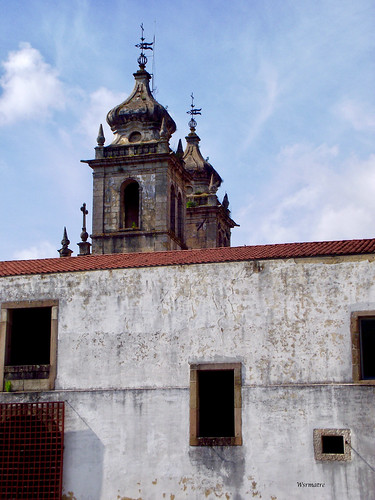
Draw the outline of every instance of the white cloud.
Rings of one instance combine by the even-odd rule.
[[[336,108],[336,113],[344,120],[348,122],[355,130],[360,131],[375,131],[375,109],[371,109],[371,106],[362,102],[359,102],[352,99],[346,99],[339,104]]]
[[[80,122],[80,132],[86,135],[86,136],[90,141],[94,141],[98,135],[99,125],[103,123],[104,133],[106,140],[106,145],[109,145],[112,141],[113,136],[111,131],[106,122],[106,116],[108,111],[125,100],[126,95],[122,93],[116,93],[112,92],[105,87],[101,87],[89,95],[89,102],[87,107]]]
[[[280,90],[278,80],[278,74],[276,68],[273,66],[264,62],[261,66],[258,76],[261,86],[264,90],[265,94],[259,101],[261,103],[261,107],[254,118],[251,123],[250,130],[248,131],[244,146],[246,148],[252,144],[253,142],[261,132],[268,119],[271,117],[275,109]]]
[[[249,220],[258,220],[257,226],[249,224],[248,242],[252,243],[344,239],[374,237],[375,219],[375,155],[371,155],[366,159],[360,159],[356,157],[342,158],[337,147],[322,145],[318,147],[297,144],[283,150],[279,156],[276,168],[277,173],[272,181],[258,197],[261,203],[250,207]]]
[[[8,60],[2,63],[5,72],[0,81],[0,85],[2,88],[2,93],[0,97],[0,125],[8,123],[13,123],[21,119],[39,119],[48,116],[51,109],[62,109],[65,105],[65,99],[63,86],[58,77],[57,71],[44,61],[42,56],[38,50],[34,48],[28,43],[21,43],[18,51],[9,52]]]
[[[28,248],[18,251],[16,251],[12,257],[12,260],[21,260],[38,259],[45,258],[58,257],[56,246],[47,241],[43,241],[38,245],[32,246]]]

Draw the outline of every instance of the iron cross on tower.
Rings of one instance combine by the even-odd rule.
[[[83,206],[79,209],[82,211],[83,215],[83,223],[81,237],[82,241],[87,241],[88,235],[87,231],[86,230],[86,215],[88,214],[88,210],[86,208],[86,203],[83,203]]]

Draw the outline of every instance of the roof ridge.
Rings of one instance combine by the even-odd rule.
[[[208,263],[248,260],[280,259],[293,258],[361,254],[375,253],[375,239],[357,239],[355,240],[332,240],[324,241],[277,243],[258,245],[246,245],[234,247],[222,247],[214,248],[164,251],[106,254],[96,254],[72,257],[23,260],[0,261],[0,277],[21,275],[84,271],[106,269],[146,267]]]

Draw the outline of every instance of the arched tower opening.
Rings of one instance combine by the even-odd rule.
[[[176,231],[176,198],[175,189],[173,185],[172,184],[170,191],[170,229],[174,234]]]
[[[136,228],[140,227],[140,187],[137,181],[133,180],[129,180],[122,184],[121,191],[121,226],[126,229],[131,228]]]
[[[183,226],[183,209],[182,198],[181,193],[178,194],[177,203],[177,234],[179,239],[183,240],[183,233],[184,235]]]

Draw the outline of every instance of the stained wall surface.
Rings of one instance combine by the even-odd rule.
[[[99,500],[137,499],[266,498],[272,499],[315,498],[365,499],[375,498],[373,459],[375,408],[374,386],[353,384],[350,322],[351,312],[375,310],[375,264],[372,256],[239,262],[83,272],[4,278],[0,279],[0,302],[55,299],[59,301],[57,372],[55,391],[40,393],[1,393],[0,402],[66,401],[66,434],[64,464],[64,498]],[[203,362],[240,362],[242,366],[242,447],[189,447],[189,365]],[[352,455],[349,462],[319,462],[314,459],[313,432],[315,428],[343,428],[351,430]]]

